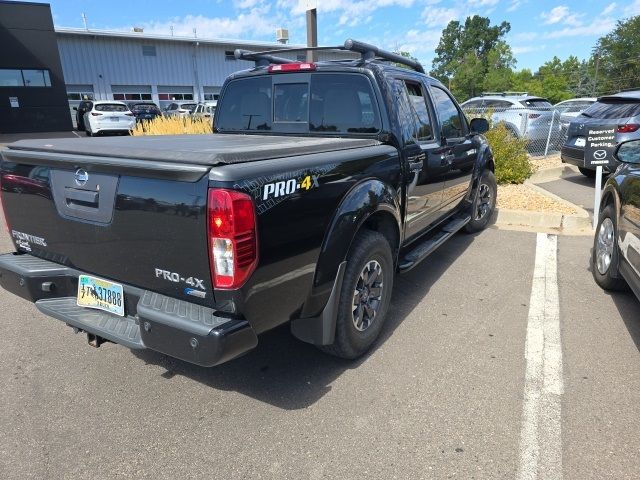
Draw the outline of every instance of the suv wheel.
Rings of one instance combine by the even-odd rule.
[[[620,290],[626,288],[626,282],[619,276],[617,263],[618,243],[615,211],[613,205],[609,204],[602,211],[596,231],[594,239],[591,262],[591,268],[593,276],[597,284],[602,288],[606,290]]]
[[[391,297],[395,272],[391,248],[386,238],[378,232],[366,230],[358,234],[348,254],[348,261],[343,280],[338,309],[334,344],[319,347],[325,352],[346,359],[354,359],[364,354],[373,344],[382,329]]]
[[[494,212],[497,198],[497,186],[494,174],[489,170],[485,170],[481,175],[475,198],[471,208],[471,221],[465,226],[465,230],[469,233],[474,233],[484,229],[488,224]]]

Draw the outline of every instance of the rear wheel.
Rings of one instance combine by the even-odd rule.
[[[581,174],[589,178],[595,178],[596,174],[596,171],[594,170],[582,167],[578,167],[579,170]]]
[[[596,229],[592,253],[591,268],[593,276],[597,284],[602,288],[606,290],[621,290],[626,288],[626,283],[623,279],[619,277],[617,260],[618,250],[618,243],[615,212],[613,205],[609,204],[602,210],[598,225]]]
[[[474,233],[484,229],[488,224],[494,212],[497,196],[497,184],[493,172],[489,170],[485,170],[481,175],[476,195],[471,208],[471,221],[465,226],[465,230],[469,233]]]
[[[334,344],[319,347],[325,352],[345,359],[354,359],[366,353],[378,337],[383,326],[391,297],[395,271],[390,245],[385,237],[377,232],[366,230],[358,234],[348,255],[348,261],[343,280],[338,308]]]
[[[93,136],[93,133],[87,128],[85,131],[86,136],[90,137]]]

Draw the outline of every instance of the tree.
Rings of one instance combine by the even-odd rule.
[[[515,63],[509,46],[503,41],[503,37],[510,31],[510,23],[504,22],[495,26],[490,26],[490,18],[477,16],[467,17],[463,26],[459,21],[451,21],[443,31],[440,41],[436,49],[436,56],[433,62],[432,75],[446,84],[451,78],[454,92],[461,99],[479,94],[483,87],[490,68],[504,69],[503,73],[512,68]],[[498,75],[493,75],[487,83],[494,85],[498,83]]]
[[[405,51],[397,51],[393,53],[401,56],[406,58],[417,62],[418,60],[416,57],[412,56],[409,52]],[[406,65],[401,63],[395,63],[395,65],[399,67],[404,68],[410,69],[411,68]]]
[[[613,31],[607,35],[599,39],[594,50],[593,60],[598,65],[598,77],[595,89],[597,94],[613,93],[625,89],[636,88],[640,83],[640,16],[635,16],[623,21],[618,21]]]

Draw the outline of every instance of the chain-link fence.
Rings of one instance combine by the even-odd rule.
[[[469,108],[464,109],[464,113],[470,119],[478,117],[486,118],[492,127],[502,123],[515,137],[527,140],[527,149],[532,156],[545,156],[559,152],[566,139],[569,123],[578,113],[563,111],[565,110],[546,107],[542,108],[514,108],[505,109]]]

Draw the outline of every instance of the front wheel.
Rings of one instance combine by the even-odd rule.
[[[482,174],[480,178],[475,198],[471,208],[471,219],[464,229],[469,233],[474,233],[483,230],[488,224],[495,210],[497,195],[497,184],[493,172],[489,170],[485,170]]]
[[[337,314],[335,338],[333,344],[319,347],[325,352],[346,359],[354,359],[364,354],[372,345],[379,335],[384,323],[392,292],[395,271],[391,248],[386,238],[378,232],[366,230],[358,234],[349,252],[348,261],[343,280]]]
[[[591,261],[591,268],[594,279],[599,286],[606,290],[623,290],[626,286],[626,282],[619,276],[617,263],[618,247],[618,241],[614,206],[610,204],[605,207],[602,211],[596,231],[595,235]]]

